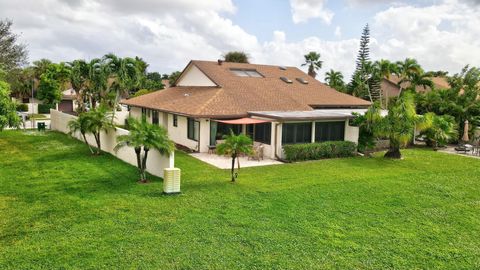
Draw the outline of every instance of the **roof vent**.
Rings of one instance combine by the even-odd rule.
[[[279,69],[282,70],[286,70],[288,69],[284,66],[279,66]]]
[[[185,92],[184,97],[189,97],[191,95],[187,93],[186,94]]]
[[[222,65],[223,61],[224,60],[219,59],[217,60],[218,64],[218,65]]]
[[[286,77],[282,77],[284,76],[280,77],[280,79],[286,83],[289,83],[290,84],[294,82]]]
[[[303,84],[308,84],[308,81],[302,78],[296,78],[297,81]]]

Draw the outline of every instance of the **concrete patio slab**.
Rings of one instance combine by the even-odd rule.
[[[445,148],[437,151],[450,154],[454,154],[467,157],[473,158],[480,159],[480,157],[477,153],[467,152],[468,153],[461,152],[457,152],[454,148],[456,147],[452,146],[448,146]]]
[[[196,158],[204,162],[214,166],[221,169],[231,169],[231,158],[214,154],[202,153],[192,153],[191,156]],[[249,167],[262,166],[273,165],[284,164],[282,162],[270,159],[266,159],[258,161],[254,160],[250,160],[246,157],[240,157],[240,168]],[[237,166],[237,164],[234,165]]]

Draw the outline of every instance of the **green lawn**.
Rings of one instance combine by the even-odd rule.
[[[237,184],[230,184],[228,171],[216,169],[179,152],[176,156],[176,165],[182,169],[182,194],[178,196],[162,196],[162,182],[156,177],[150,185],[137,185],[136,169],[108,155],[92,157],[84,145],[62,134],[50,132],[45,134],[5,131],[0,133],[0,269],[88,269],[95,268],[118,269],[349,269],[480,269],[480,160],[439,153],[420,149],[404,151],[405,159],[398,162],[381,158],[352,158],[242,169]]]

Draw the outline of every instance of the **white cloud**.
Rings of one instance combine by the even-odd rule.
[[[332,11],[324,7],[326,0],[290,0],[290,3],[292,15],[292,19],[294,23],[302,23],[306,22],[310,19],[315,18],[319,18],[325,22],[326,24],[330,24],[334,15]]]
[[[340,26],[336,26],[334,33],[334,35],[336,38],[340,38],[342,35],[341,28]]]
[[[324,67],[319,73],[319,79],[330,68],[344,72],[347,82],[354,68],[360,40],[346,37],[341,32],[349,32],[339,26],[330,28],[336,39],[328,40],[315,36],[289,42],[288,35],[282,29],[272,32],[272,37],[265,42],[259,42],[257,37],[247,32],[227,17],[238,9],[228,0],[207,0],[203,1],[187,0],[158,2],[153,0],[136,1],[133,7],[130,1],[98,0],[69,1],[53,0],[38,1],[34,0],[0,0],[0,18],[11,18],[14,22],[14,29],[28,45],[31,61],[46,57],[55,61],[68,61],[80,58],[90,59],[111,52],[124,56],[140,56],[150,64],[150,70],[165,72],[180,70],[192,59],[216,60],[229,50],[242,50],[250,54],[252,62],[258,63],[300,66],[303,61],[303,55],[311,51],[321,52]],[[409,57],[417,58],[426,69],[437,70],[446,70],[452,73],[458,72],[465,64],[480,66],[480,6],[467,2],[447,0],[438,4],[420,7],[410,5],[394,6],[376,14],[373,20],[371,35],[371,56],[373,60],[383,58],[399,60]],[[324,1],[304,2],[311,6],[319,3],[323,11]],[[307,20],[313,16],[308,14],[301,18]]]
[[[466,64],[480,65],[480,30],[480,7],[453,0],[447,0],[442,3],[425,7],[406,6],[392,7],[377,14],[374,19],[372,34],[380,38],[378,46],[372,47],[372,54],[377,58],[400,59],[411,57],[415,58],[427,69],[436,70],[440,69],[452,72],[457,72]]]

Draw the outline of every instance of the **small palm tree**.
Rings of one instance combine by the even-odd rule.
[[[433,146],[434,150],[441,146],[446,145],[449,141],[458,137],[458,128],[453,117],[448,115],[438,116],[433,113],[428,113],[424,115],[424,116],[430,124],[428,128],[423,132],[427,139],[427,145]]]
[[[321,54],[313,51],[305,55],[304,54],[305,61],[306,62],[301,65],[303,66],[308,66],[308,75],[314,78],[316,77],[317,73],[316,71],[322,68],[323,61],[320,60]]]
[[[344,91],[345,84],[343,80],[344,79],[343,75],[340,71],[336,71],[332,69],[331,70],[325,73],[325,80],[329,86],[339,91]]]
[[[107,111],[106,107],[102,105],[84,114],[87,119],[88,125],[87,130],[92,133],[95,139],[97,147],[96,155],[101,154],[101,140],[100,135],[102,131],[108,132],[109,129],[115,129],[112,119],[112,113]]]
[[[68,122],[69,134],[71,136],[73,136],[76,132],[80,132],[86,145],[87,145],[91,153],[94,154],[94,152],[87,140],[86,135],[87,133],[91,132],[90,127],[89,119],[85,113],[81,113],[76,119],[73,119]]]
[[[140,178],[139,182],[143,183],[147,183],[146,174],[146,167],[148,154],[151,149],[157,150],[160,154],[168,156],[176,149],[173,141],[169,139],[168,133],[166,129],[160,126],[148,123],[145,120],[139,121],[133,118],[129,118],[128,120],[130,131],[129,135],[123,135],[117,136],[117,144],[114,149],[116,151],[123,147],[128,146],[133,147],[136,154],[137,162],[137,167],[139,172]],[[142,147],[143,149],[143,156],[142,153]]]
[[[252,139],[247,136],[243,134],[235,135],[231,129],[230,131],[230,135],[225,136],[225,142],[218,145],[217,148],[217,153],[220,155],[227,155],[231,156],[232,160],[231,175],[231,181],[235,183],[236,175],[234,171],[235,165],[235,161],[239,155],[244,154],[251,154],[253,150],[252,148],[253,144]],[[237,169],[240,169],[239,164]]]
[[[390,158],[401,159],[401,155],[400,148],[406,145],[411,140],[415,127],[420,131],[424,130],[429,127],[429,123],[423,118],[417,116],[413,97],[409,92],[392,101],[390,105],[388,115],[380,120],[375,127],[375,131],[378,135],[388,137],[390,141],[390,146],[388,151],[386,152],[385,157]]]

